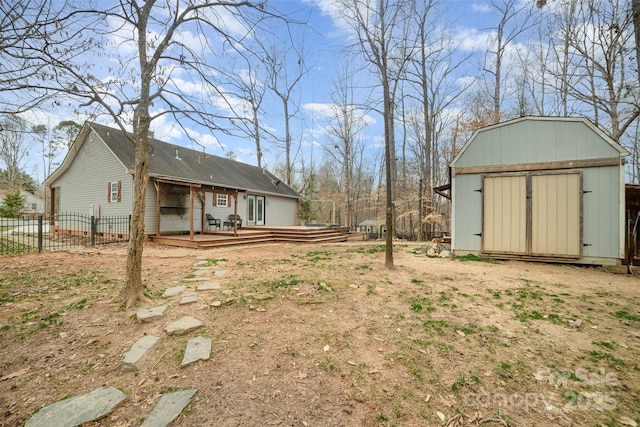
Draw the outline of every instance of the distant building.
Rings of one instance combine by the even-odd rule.
[[[377,220],[366,220],[358,224],[358,230],[367,234],[369,238],[382,238],[386,236],[386,225],[385,221]]]
[[[32,217],[37,215],[44,214],[45,210],[45,199],[37,195],[32,194],[26,191],[21,189],[20,192],[21,197],[24,199],[23,209],[21,213],[24,215],[28,215]],[[4,200],[7,195],[15,192],[15,190],[10,190],[2,189],[0,192],[0,202]]]

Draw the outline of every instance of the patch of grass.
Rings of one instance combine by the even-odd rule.
[[[625,366],[625,362],[622,360],[615,357],[609,353],[597,350],[593,350],[589,352],[590,359],[594,362],[598,362],[607,361],[610,367],[619,366]]]
[[[445,330],[451,328],[451,324],[444,320],[438,320],[428,319],[423,322],[423,326],[426,331],[434,333],[441,336],[445,334]]]
[[[423,311],[428,312],[432,312],[436,310],[436,308],[432,306],[428,298],[413,297],[409,300],[411,304],[411,310],[415,312],[421,312]]]
[[[8,241],[4,239],[0,241],[0,254],[21,255],[27,254],[31,252],[34,252],[34,248],[28,245],[23,244],[18,242]]]
[[[422,284],[423,282],[422,280],[413,278],[411,279],[411,283],[416,284]]]
[[[313,262],[324,261],[331,261],[332,259],[329,255],[333,254],[332,253],[328,251],[311,251],[306,254],[306,256],[308,260]]]
[[[369,254],[380,253],[384,253],[386,250],[386,244],[382,244],[364,249],[360,249],[355,251],[356,252]]]
[[[493,258],[484,257],[480,257],[474,254],[466,254],[468,255],[460,256],[455,256],[452,258],[458,260],[463,261],[484,262],[485,262],[493,264],[498,264],[501,262],[500,261]]]
[[[529,311],[523,310],[522,311],[516,312],[516,313],[515,317],[522,322],[525,323],[531,320],[540,320],[544,318],[544,315],[540,312],[536,310]]]
[[[640,316],[629,314],[626,310],[622,310],[614,313],[615,316],[620,319],[623,319],[636,322],[640,321]]]
[[[379,422],[385,422],[389,420],[389,418],[383,413],[377,413],[376,416],[376,420]]]
[[[38,324],[38,329],[43,329],[49,326],[53,326],[60,325],[64,322],[60,319],[60,314],[56,312],[54,312],[41,319],[39,323]]]
[[[476,332],[476,327],[474,326],[469,326],[467,327],[463,326],[456,329],[462,332],[466,335],[468,335],[472,334]]]
[[[73,309],[78,310],[83,310],[87,302],[87,298],[84,298],[76,302],[72,303],[68,305],[63,308],[63,311],[68,311]]]
[[[336,361],[333,359],[329,357],[324,357],[318,364],[319,368],[328,373],[335,373],[340,371],[340,369]]]
[[[376,288],[375,284],[367,284],[367,290],[366,295],[377,295]]]
[[[464,387],[470,385],[476,385],[481,383],[480,378],[476,374],[472,374],[467,377],[464,373],[460,373],[457,379],[452,383],[451,387],[452,391],[459,391]]]
[[[366,265],[363,265],[356,267],[356,270],[371,270],[371,267],[370,266],[365,264]]]
[[[283,349],[283,353],[293,357],[295,357],[299,356],[299,353],[295,347],[292,343],[286,343]]]
[[[268,287],[273,291],[279,288],[285,288],[298,285],[304,281],[292,275],[291,275],[286,278],[278,280],[270,281],[263,281],[261,285]]]
[[[184,355],[186,350],[186,346],[182,344],[182,346],[178,348],[174,347],[172,349],[174,357],[175,360],[179,363],[181,363],[184,358]],[[176,391],[178,390],[173,390]]]

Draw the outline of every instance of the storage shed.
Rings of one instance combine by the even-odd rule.
[[[619,145],[587,119],[580,118],[524,117],[476,130],[451,163],[452,231],[452,250],[455,255],[475,254],[481,256],[567,262],[583,264],[616,265],[621,263],[625,255],[625,206],[624,157],[629,154]]]

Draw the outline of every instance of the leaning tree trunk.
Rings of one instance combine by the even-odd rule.
[[[146,192],[148,180],[149,120],[140,118],[134,126],[135,146],[134,199],[130,228],[126,270],[126,277],[124,286],[121,291],[120,298],[128,307],[138,301],[145,301],[144,288],[142,281],[142,258],[144,242]]]

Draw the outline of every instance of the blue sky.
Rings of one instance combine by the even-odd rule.
[[[321,145],[327,143],[325,128],[330,107],[330,95],[332,83],[341,64],[346,62],[357,63],[346,51],[345,46],[353,40],[349,29],[341,19],[339,7],[331,0],[276,0],[269,3],[274,7],[308,23],[293,26],[294,38],[299,41],[303,39],[307,55],[308,74],[302,80],[291,98],[300,110],[290,125],[299,164],[301,157],[308,168],[312,158],[318,164],[324,155]],[[488,28],[496,24],[491,22],[491,10],[487,1],[443,0],[445,15],[456,44],[463,51],[486,48]],[[250,138],[231,137],[219,132],[210,133],[202,130],[193,130],[201,146],[195,145],[183,135],[170,116],[165,116],[151,124],[157,138],[172,143],[198,149],[204,148],[207,153],[224,156],[231,150],[241,162],[256,164],[255,144]],[[26,117],[33,123],[40,123],[53,127],[62,120],[84,121],[86,116],[76,115],[71,111],[49,109],[35,112]],[[281,114],[282,106],[273,95],[266,98],[266,113],[262,117],[264,125],[276,135],[283,136],[283,124]],[[368,125],[364,132],[374,154],[381,150],[382,131],[381,118],[377,113],[363,110],[364,119]],[[283,158],[283,151],[272,144],[267,136],[264,142],[265,151],[264,164],[271,169]],[[43,170],[41,149],[34,146],[27,171],[38,180],[42,180]],[[374,77],[362,72],[358,77],[361,83],[368,85],[375,81]],[[114,124],[107,115],[95,119],[108,125]],[[468,71],[470,78],[479,72],[477,67],[471,66]],[[120,52],[126,54],[128,48],[126,43],[118,43]],[[198,34],[183,34],[184,38],[191,37],[197,44]],[[60,162],[64,154],[62,149],[54,162]],[[228,23],[233,32],[233,23]]]

